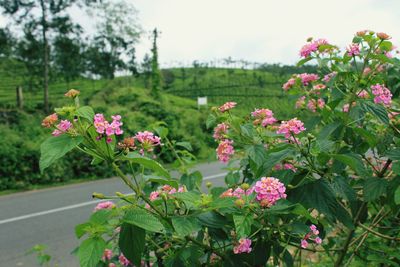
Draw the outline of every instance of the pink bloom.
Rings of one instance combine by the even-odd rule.
[[[229,129],[229,125],[225,123],[220,123],[214,128],[214,132],[213,137],[215,140],[222,140],[227,133],[228,129]]]
[[[130,265],[130,261],[121,253],[119,256],[119,260],[120,264],[124,266],[128,266]]]
[[[109,201],[106,201],[98,203],[96,207],[95,206],[94,211],[97,211],[103,209],[111,209],[115,207],[115,204],[113,202]]]
[[[134,138],[140,143],[141,148],[140,152],[143,156],[144,152],[144,151],[151,152],[154,150],[154,147],[162,145],[161,142],[161,138],[148,131],[143,131],[145,132],[138,132],[135,136]]]
[[[111,136],[114,135],[119,135],[123,134],[123,130],[120,127],[124,124],[120,121],[122,116],[118,115],[111,116],[113,120],[110,124],[107,120],[106,121],[103,114],[96,114],[94,117],[94,125],[96,129],[96,132],[100,134],[98,138],[99,141],[104,135],[108,137],[106,140],[108,143],[112,141]]]
[[[313,86],[313,90],[310,92],[316,94],[316,95],[320,95],[321,92],[320,91],[326,88],[326,85],[325,85],[321,83],[319,84],[317,84]]]
[[[258,193],[257,194],[256,199],[260,202],[261,206],[266,207],[270,207],[275,204],[276,201],[282,198],[286,198],[287,196],[285,193],[286,189],[283,183],[280,182],[277,178],[271,177],[262,177],[261,180],[257,181],[253,188],[254,188],[254,192]]]
[[[325,105],[325,101],[321,98],[317,99],[319,100],[311,99],[310,99],[307,105],[308,109],[309,109],[313,112],[316,112],[317,106],[320,110],[321,108],[322,110]]]
[[[220,198],[229,197],[243,198],[243,196],[247,196],[253,193],[253,188],[249,188],[248,190],[245,190],[239,187],[234,190],[231,188],[230,188],[224,192],[220,195]]]
[[[250,253],[252,250],[251,245],[252,241],[249,239],[245,238],[241,238],[239,241],[239,243],[233,248],[234,254],[246,253]]]
[[[109,263],[108,267],[116,267],[116,264],[114,263]]]
[[[375,95],[374,102],[378,104],[378,103],[382,103],[386,106],[390,106],[391,105],[391,101],[392,95],[389,89],[385,87],[386,86],[380,84],[376,84],[371,86],[372,92]]]
[[[298,108],[303,108],[305,105],[305,100],[306,96],[302,96],[296,101],[295,106],[298,110]]]
[[[271,110],[267,109],[256,109],[255,111],[251,113],[252,117],[256,119],[254,122],[255,125],[262,123],[260,124],[264,127],[266,127],[268,125],[274,124],[277,120],[273,117],[273,113]]]
[[[313,74],[303,73],[301,74],[298,75],[298,76],[301,80],[303,85],[306,86],[310,83],[319,79],[319,76],[317,74]]]
[[[55,129],[52,133],[52,135],[56,137],[62,134],[64,132],[60,132],[62,131],[56,129],[56,131]]]
[[[365,99],[369,98],[369,93],[365,90],[363,90],[358,93],[358,97],[361,98]]]
[[[323,81],[327,83],[338,74],[337,73],[335,70],[334,72],[330,72],[332,73],[327,74],[324,76]]]
[[[306,58],[311,55],[311,53],[318,51],[318,50],[321,45],[325,45],[329,44],[327,40],[325,39],[316,39],[315,41],[311,41],[306,44],[301,48],[300,52],[300,56]],[[323,53],[327,51],[326,49],[320,52],[322,52]]]
[[[296,118],[294,118],[288,121],[282,121],[277,131],[278,134],[284,134],[285,136],[285,138],[287,138],[291,137],[292,134],[298,134],[305,130],[303,122],[302,122]]]
[[[349,105],[348,103],[344,105],[342,109],[344,113],[345,111],[345,113],[349,112],[350,107],[350,103]],[[356,106],[356,102],[352,102],[352,107]]]
[[[322,239],[321,238],[317,236],[315,239],[315,243],[317,244],[321,244],[322,243]]]
[[[105,249],[103,254],[102,259],[103,261],[110,260],[112,258],[113,254],[112,250],[108,249]]]
[[[63,133],[67,132],[71,127],[72,129],[72,123],[70,121],[66,120],[61,120],[61,121],[56,127],[57,129],[53,131],[52,135],[54,136],[58,136],[62,134]]]
[[[151,192],[149,197],[150,201],[152,201],[156,200],[159,196],[159,192],[158,191],[154,191],[152,192]]]
[[[356,56],[360,54],[360,49],[359,44],[353,43],[352,44],[348,46],[347,51],[347,55],[351,57]]]
[[[235,107],[237,103],[235,102],[227,102],[220,107],[219,108],[220,111],[223,112],[227,111]]]
[[[303,248],[307,248],[308,247],[308,243],[307,240],[303,239],[301,241],[301,247]]]
[[[282,87],[285,91],[290,90],[288,89],[292,88],[296,81],[296,79],[294,78],[290,78]]]
[[[312,231],[316,231],[317,229],[317,228],[313,223],[310,227],[311,232]]]
[[[231,140],[225,139],[219,144],[216,150],[218,159],[222,162],[225,163],[229,161],[231,155],[233,155],[235,151],[234,150],[233,145],[232,147],[233,141]]]
[[[293,164],[289,163],[285,163],[283,166],[285,170],[292,170],[293,172],[297,172],[297,168],[296,167],[295,168]]]
[[[363,75],[365,76],[369,74],[370,72],[371,74],[371,70],[372,71],[370,67],[366,67],[363,71]]]

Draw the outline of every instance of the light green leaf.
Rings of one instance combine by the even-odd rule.
[[[56,137],[51,137],[45,140],[41,145],[41,155],[39,164],[41,173],[42,172],[53,163],[58,159],[62,157],[82,142],[84,138],[80,137],[82,136],[72,137],[66,134],[61,135]]]
[[[190,143],[188,142],[178,142],[174,145],[182,147],[189,151],[192,151],[193,149]]]
[[[158,218],[149,212],[143,209],[139,208],[133,208],[128,210],[123,218],[123,221],[127,223],[132,224],[149,231],[152,232],[160,232],[158,233],[164,232],[164,227],[163,225]]]
[[[202,183],[203,178],[201,173],[199,171],[195,171],[195,172],[188,174],[183,174],[180,179],[180,182],[186,186],[189,191],[200,187]]]
[[[121,227],[121,231],[120,231],[118,244],[121,251],[128,260],[132,262],[136,266],[141,266],[141,260],[142,256],[145,246],[145,238],[146,234],[145,230],[141,228],[131,224],[123,223]]]
[[[167,178],[171,178],[170,174],[169,173],[161,164],[154,160],[141,156],[136,153],[128,153],[128,155],[124,158],[130,161],[130,162],[138,164],[144,166],[144,167],[153,171]]]
[[[91,237],[93,238],[89,238],[82,242],[79,248],[78,252],[78,256],[80,264],[81,267],[92,267],[97,266],[98,262],[100,261],[106,247],[106,243],[103,238],[99,237]]]
[[[75,115],[86,119],[90,122],[93,122],[94,116],[95,114],[93,110],[90,106],[83,106],[79,108],[76,111]]]

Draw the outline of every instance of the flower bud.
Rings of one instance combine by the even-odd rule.
[[[75,89],[70,89],[66,94],[65,92],[65,96],[68,97],[73,98],[77,97],[80,93],[81,92]]]
[[[103,199],[105,199],[105,195],[101,193],[94,192],[92,195],[92,198]]]
[[[244,190],[248,190],[250,187],[251,186],[247,183],[243,183],[240,187]]]
[[[235,206],[238,206],[236,207],[242,208],[244,206],[245,202],[243,199],[237,199],[235,202]]]
[[[382,40],[387,40],[391,38],[388,34],[382,32],[378,32],[380,33],[377,33],[377,37],[381,39]]]
[[[207,188],[211,188],[212,187],[212,183],[211,182],[207,182],[206,185]]]

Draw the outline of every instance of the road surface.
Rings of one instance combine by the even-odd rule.
[[[125,193],[130,192],[120,179],[116,178],[107,179],[41,190],[13,194],[0,197],[0,267],[23,266],[39,266],[35,255],[26,254],[35,244],[44,244],[48,246],[47,253],[53,257],[52,266],[56,263],[61,267],[70,267],[79,266],[76,257],[70,254],[79,243],[74,234],[75,225],[85,222],[89,217],[94,207],[98,201],[91,198],[92,192],[99,192],[109,195],[118,191]],[[205,181],[211,181],[214,185],[222,184],[222,178],[227,172],[220,163],[199,164],[197,168],[202,172]]]

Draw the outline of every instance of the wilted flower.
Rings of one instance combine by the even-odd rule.
[[[305,105],[305,100],[306,96],[302,96],[296,101],[295,106],[298,110],[298,108],[303,108]]]
[[[296,79],[295,78],[291,78],[281,87],[286,91],[293,87],[293,86],[296,82]]]
[[[55,124],[58,120],[58,117],[56,113],[54,113],[44,118],[41,125],[44,127],[49,128]]]
[[[119,256],[119,260],[120,264],[124,266],[128,266],[130,265],[130,261],[121,253]]]
[[[365,90],[360,91],[358,94],[357,94],[359,98],[361,98],[365,99],[369,98],[369,93]]]
[[[387,40],[391,38],[388,34],[381,32],[380,32],[376,34],[378,38],[380,38],[382,40]]]
[[[110,260],[112,258],[112,254],[113,254],[112,250],[108,249],[105,249],[103,253],[102,259],[103,261]]]
[[[252,250],[251,245],[252,241],[249,239],[245,238],[241,238],[236,246],[233,248],[234,254],[246,253],[250,253]]]
[[[338,74],[337,73],[335,70],[334,72],[330,72],[332,73],[327,74],[324,76],[323,81],[327,83]]]
[[[65,94],[66,97],[74,98],[80,94],[80,91],[74,89],[71,89],[66,93]]]
[[[319,100],[311,99],[310,99],[307,105],[307,108],[313,112],[316,112],[317,107],[321,109],[325,106],[325,101],[321,98],[317,99]]]
[[[134,150],[136,148],[135,143],[135,138],[133,137],[127,137],[123,139],[123,141],[118,143],[118,147],[122,148],[120,149],[129,150]]]

